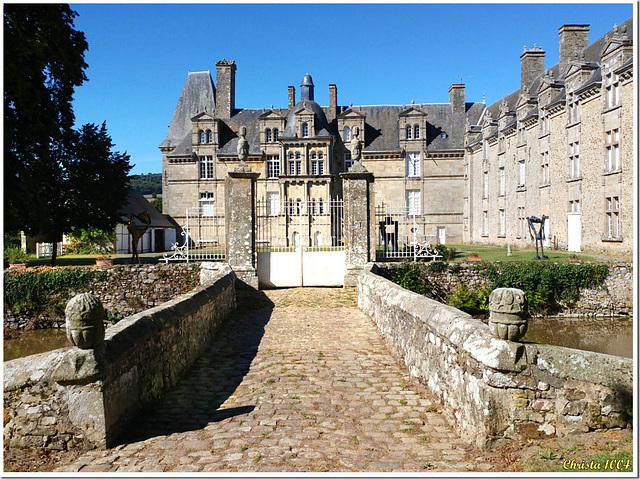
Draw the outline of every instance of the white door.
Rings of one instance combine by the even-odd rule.
[[[445,227],[437,227],[437,240],[438,244],[443,245],[445,245],[446,235],[445,231]]]
[[[577,252],[581,251],[581,213],[567,213],[568,225],[567,229],[568,235],[567,247],[568,251],[572,251]]]
[[[546,247],[550,247],[551,243],[551,239],[550,220],[549,218],[545,218],[544,228],[545,238],[543,242],[543,246]]]

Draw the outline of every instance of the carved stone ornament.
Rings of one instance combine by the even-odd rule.
[[[504,340],[517,341],[521,339],[526,333],[527,329],[527,304],[525,295],[522,290],[513,288],[497,288],[490,293],[489,300],[489,307],[490,311],[489,326],[495,336]]]
[[[249,147],[249,143],[246,139],[246,126],[241,126],[238,131],[239,139],[238,138],[237,151],[238,158],[241,164],[234,169],[235,172],[250,172],[251,168],[245,163],[248,157]]]
[[[66,324],[66,332],[68,340],[74,345],[82,349],[88,349],[97,347],[103,340],[105,335],[104,321],[105,315],[104,309],[99,299],[95,295],[88,293],[83,293],[75,296],[68,302],[65,310]]]

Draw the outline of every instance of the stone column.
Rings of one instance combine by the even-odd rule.
[[[363,267],[369,262],[375,260],[375,244],[372,240],[371,231],[373,216],[372,210],[373,202],[373,191],[372,187],[374,179],[373,174],[367,170],[361,163],[357,161],[348,172],[341,173],[343,184],[344,210],[343,223],[343,238],[345,249],[345,286],[355,286],[359,275]]]
[[[261,173],[252,171],[247,167],[238,167],[233,171],[229,172],[225,182],[225,216],[226,222],[225,229],[227,262],[233,270],[240,281],[238,285],[243,287],[243,283],[257,289],[258,285],[258,279],[256,267],[255,242],[255,204],[256,180]]]

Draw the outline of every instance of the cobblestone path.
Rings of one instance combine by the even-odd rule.
[[[356,306],[355,290],[314,288],[261,291],[238,291],[238,311],[222,328],[218,339],[179,384],[158,406],[130,426],[128,435],[115,449],[88,451],[69,465],[61,465],[56,471],[91,472],[219,472],[242,471],[260,472],[393,471],[479,471],[492,469],[491,461],[465,444],[447,423],[424,389],[392,358],[375,326]]]

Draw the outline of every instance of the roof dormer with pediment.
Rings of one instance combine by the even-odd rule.
[[[365,132],[366,115],[355,109],[350,105],[345,111],[337,115],[336,120],[337,118],[338,137],[347,145],[351,139],[351,135],[355,127],[359,127],[359,139],[366,145]]]
[[[413,103],[398,114],[399,134],[400,146],[404,149],[411,148],[411,145],[415,146],[416,142],[422,142],[426,147],[427,135],[427,113]]]

